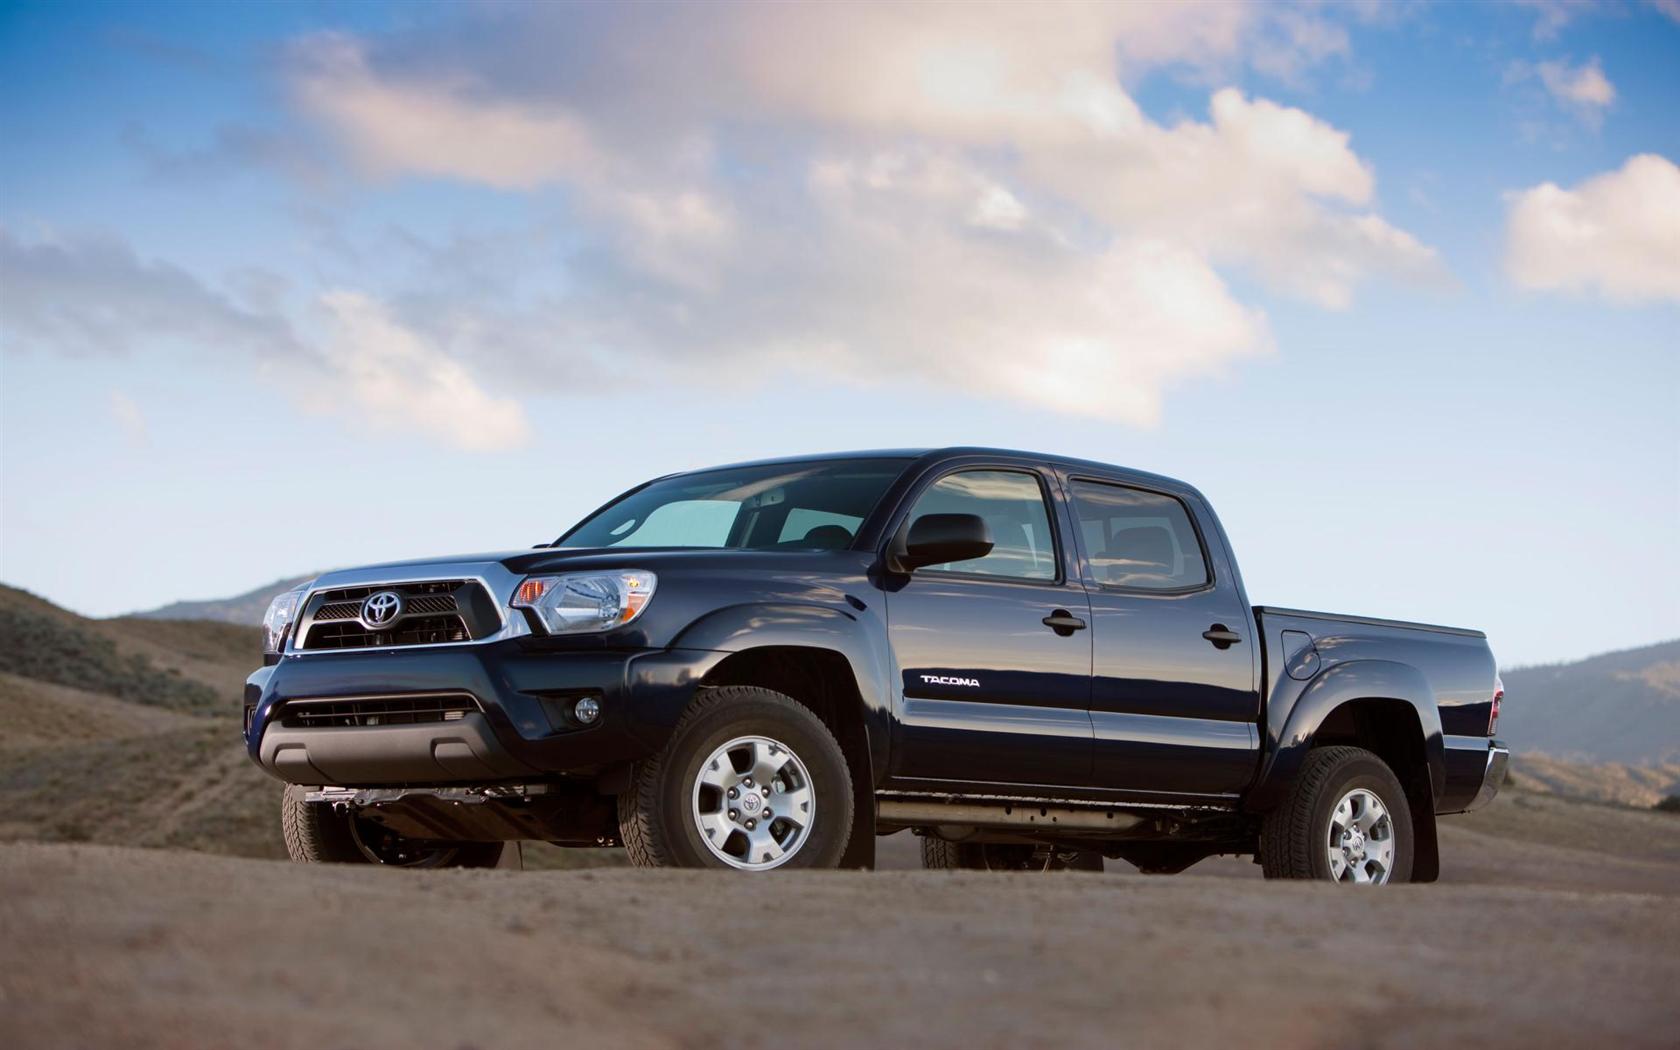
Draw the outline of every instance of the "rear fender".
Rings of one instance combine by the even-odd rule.
[[[1245,804],[1250,811],[1263,812],[1277,805],[1302,764],[1320,728],[1336,709],[1350,702],[1375,699],[1404,701],[1414,709],[1423,735],[1423,745],[1433,796],[1439,798],[1445,787],[1444,743],[1439,713],[1432,689],[1420,671],[1406,664],[1382,660],[1355,660],[1334,665],[1300,687],[1287,677],[1281,681],[1301,689],[1291,704],[1287,695],[1273,697],[1268,701],[1266,722],[1267,754],[1254,788],[1248,794]]]

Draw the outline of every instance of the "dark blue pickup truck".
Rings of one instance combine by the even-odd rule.
[[[800,457],[677,474],[633,488],[546,546],[509,553],[398,563],[331,573],[276,598],[265,621],[266,663],[246,684],[245,737],[251,757],[286,785],[281,822],[294,860],[468,866],[497,864],[507,843],[537,839],[569,846],[623,845],[637,865],[741,868],[871,866],[877,836],[912,831],[930,868],[1087,869],[1115,857],[1150,872],[1177,872],[1212,854],[1252,854],[1268,876],[1370,883],[1436,878],[1436,817],[1484,805],[1500,788],[1508,752],[1494,737],[1502,691],[1485,636],[1474,631],[1250,605],[1220,521],[1197,490],[1168,478],[1102,464],[1020,452],[959,448]]]

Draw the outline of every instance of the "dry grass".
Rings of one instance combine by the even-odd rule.
[[[1680,762],[1675,761],[1634,765],[1622,763],[1593,763],[1563,760],[1540,754],[1520,754],[1513,761],[1512,782],[1527,790],[1587,801],[1609,803],[1649,809],[1664,797],[1680,791]]]

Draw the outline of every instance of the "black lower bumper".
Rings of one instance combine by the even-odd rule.
[[[535,651],[517,639],[498,643],[405,650],[294,655],[252,674],[246,685],[246,744],[252,759],[277,778],[297,784],[359,786],[472,783],[561,774],[586,774],[651,755],[662,747],[704,674],[727,654],[706,650],[665,650],[569,652]],[[415,698],[465,698],[448,715],[414,715]],[[583,727],[570,714],[571,704],[584,695],[599,699],[601,714],[596,723]],[[378,715],[383,703],[396,703],[404,712],[398,725]],[[336,718],[315,717],[327,710]]]

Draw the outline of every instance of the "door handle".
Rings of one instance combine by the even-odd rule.
[[[1050,615],[1043,618],[1041,622],[1046,626],[1052,628],[1058,635],[1067,636],[1073,632],[1087,627],[1086,621],[1073,615],[1065,609],[1057,609]]]
[[[1210,642],[1218,649],[1223,650],[1241,641],[1241,636],[1224,625],[1216,623],[1207,631],[1203,632],[1202,637]]]

